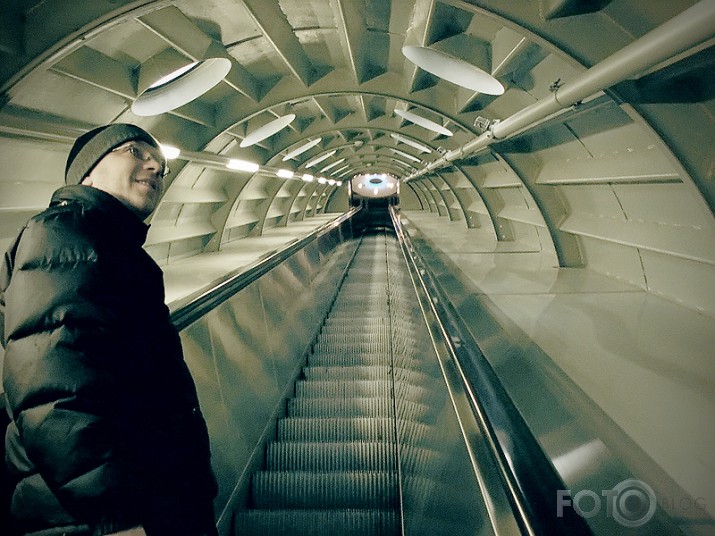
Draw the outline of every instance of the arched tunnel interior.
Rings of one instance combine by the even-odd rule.
[[[65,162],[74,139],[96,126],[120,122],[140,125],[160,141],[170,167],[144,248],[163,270],[167,299],[207,419],[220,491],[215,505],[219,534],[326,534],[712,534],[715,529],[715,103],[715,2],[711,0],[530,0],[97,0],[7,0],[0,11],[0,248],[4,252],[29,219],[46,208],[53,192],[64,184]],[[391,447],[371,438],[344,440],[299,428],[296,419],[319,420],[301,412],[325,404],[331,412],[356,411],[351,397],[389,406]],[[280,494],[292,488],[297,497],[323,486],[327,455],[358,465],[330,477],[337,491],[302,502]],[[305,456],[303,469],[272,469],[271,456]],[[357,443],[379,464],[362,469]],[[640,497],[643,512],[624,507],[627,497]],[[346,368],[357,375],[338,393],[328,383],[346,383]],[[389,363],[369,361],[374,353],[390,354]],[[263,511],[291,511],[279,520]],[[344,355],[346,362],[331,362],[328,353]],[[381,451],[395,448],[397,462]]]

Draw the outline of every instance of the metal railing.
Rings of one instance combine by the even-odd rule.
[[[483,493],[487,494],[485,502],[498,505],[505,492],[518,528],[522,534],[535,535],[547,534],[557,536],[589,535],[593,533],[584,520],[573,511],[565,510],[558,518],[554,502],[557,490],[566,488],[564,483],[517,410],[493,369],[471,337],[466,337],[467,330],[461,327],[461,320],[454,310],[446,295],[414,247],[409,236],[402,228],[397,212],[393,207],[391,214],[393,224],[414,279],[428,298],[426,302],[437,324],[442,339],[449,350],[458,379],[460,389],[466,396],[480,429],[479,444],[467,444],[475,461],[480,457],[476,451],[486,443],[500,480],[498,483],[479,477]],[[495,534],[513,534],[514,530],[509,521],[495,514],[489,517]],[[483,470],[475,466],[475,471]]]
[[[225,301],[233,295],[249,285],[305,247],[312,242],[323,238],[335,233],[341,233],[360,209],[354,208],[341,216],[321,227],[303,238],[294,241],[284,248],[279,250],[270,252],[249,265],[227,275],[221,281],[212,283],[211,288],[200,290],[179,301],[171,315],[172,322],[180,331]]]

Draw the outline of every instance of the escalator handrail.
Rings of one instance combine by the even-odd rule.
[[[244,288],[248,286],[315,240],[338,229],[353,218],[360,208],[355,207],[307,235],[290,243],[284,248],[270,252],[246,267],[242,267],[228,274],[218,282],[213,282],[210,288],[200,290],[180,300],[171,313],[171,319],[176,328],[180,331],[219,305]]]
[[[491,365],[471,336],[465,338],[466,329],[459,328],[462,321],[441,286],[415,248],[409,235],[404,231],[396,210],[391,207],[390,212],[396,234],[406,254],[416,269],[415,274],[428,297],[434,312],[443,328],[450,336],[448,347],[463,373],[462,379],[476,418],[482,425],[488,440],[487,444],[496,462],[516,519],[524,534],[537,535],[543,534],[568,536],[593,534],[584,519],[571,510],[565,509],[562,516],[555,520],[557,490],[567,487],[524,421]]]

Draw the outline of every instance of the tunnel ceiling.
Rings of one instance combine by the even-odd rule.
[[[713,35],[688,40],[673,29],[684,44],[666,58],[646,50],[648,65],[637,72],[623,73],[582,96],[474,149],[468,144],[509,124],[509,119],[577,86],[597,66],[696,5],[694,1],[480,0],[223,0],[131,1],[9,0],[0,15],[0,245],[4,249],[26,219],[46,206],[52,191],[62,184],[64,161],[73,138],[96,125],[120,121],[136,123],[151,131],[160,141],[181,148],[183,156],[172,162],[167,191],[152,220],[148,249],[159,262],[220,249],[222,244],[345,206],[347,181],[357,173],[385,173],[407,180],[401,190],[413,207],[430,210],[471,227],[489,227],[498,241],[519,241],[552,251],[560,266],[583,266],[605,247],[644,249],[707,264],[715,263],[712,244],[713,170]],[[151,82],[185,64],[214,58],[230,60],[230,69],[221,82],[191,102],[155,116],[137,116],[131,104]],[[502,95],[488,95],[455,85],[419,68],[402,54],[405,46],[424,47],[466,62],[496,77],[506,89]],[[286,116],[293,119],[275,134],[247,147],[240,146],[250,133]],[[222,164],[229,157],[261,165],[258,172],[227,170]],[[411,112],[452,133],[437,133],[406,119]],[[283,157],[312,141],[316,144],[285,162]],[[677,233],[690,233],[696,241],[683,245]],[[712,2],[701,2],[696,8],[712,14]],[[276,176],[281,167],[296,173],[292,178]],[[672,232],[666,236],[651,231],[665,227]]]

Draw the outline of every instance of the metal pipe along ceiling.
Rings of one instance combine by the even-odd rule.
[[[556,112],[569,107],[596,93],[625,80],[639,75],[650,68],[674,57],[712,38],[715,25],[715,0],[701,0],[700,2],[587,70],[568,84],[559,88],[551,94],[505,119],[492,125],[486,132],[460,147],[450,151],[421,170],[409,176],[404,180],[412,180],[489,146],[496,141],[504,139],[543,120]]]

